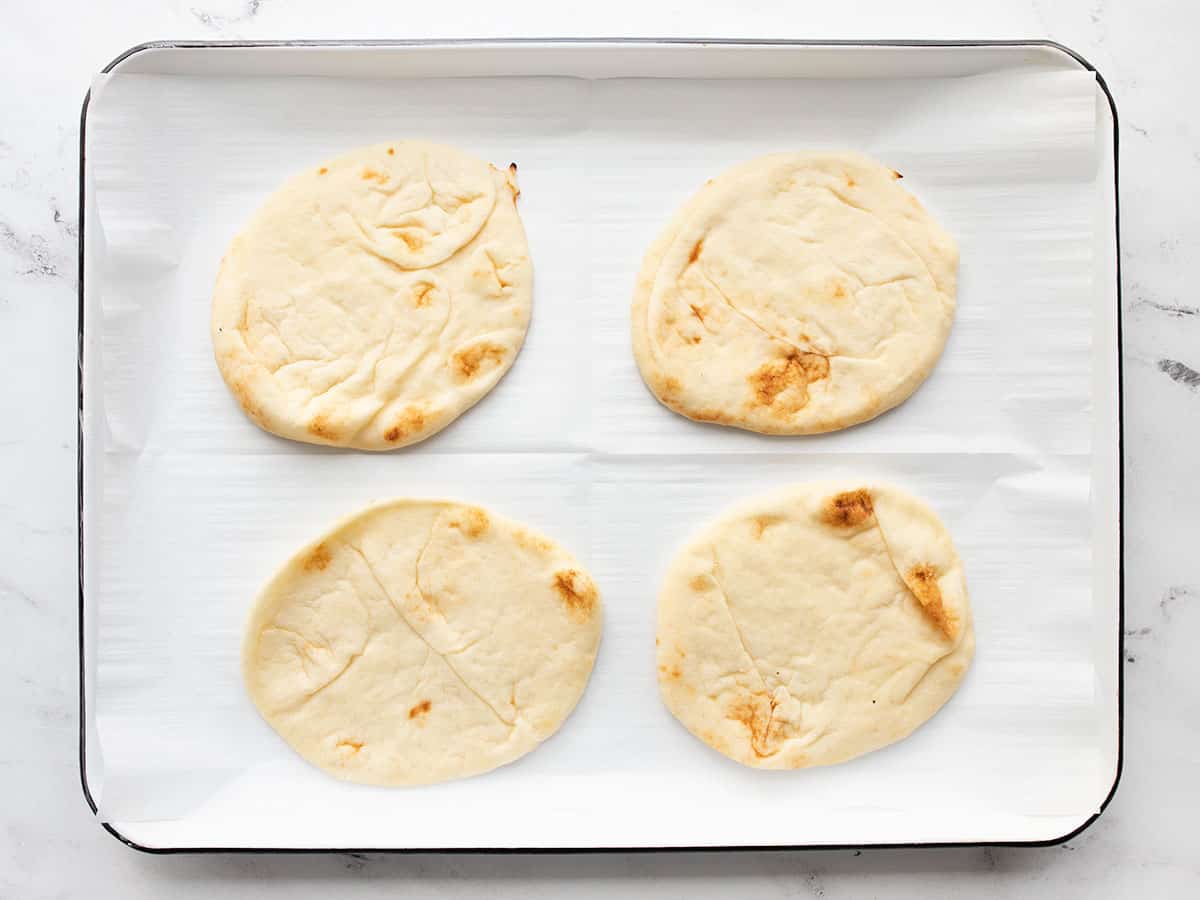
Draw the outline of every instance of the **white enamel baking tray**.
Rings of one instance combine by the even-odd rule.
[[[84,794],[104,827],[130,846],[154,852],[236,850],[569,850],[1055,843],[1090,825],[1115,792],[1121,764],[1122,498],[1116,111],[1102,79],[1074,52],[1048,42],[798,42],[719,40],[154,43],[130,49],[108,66],[83,108],[81,151],[79,486],[80,765]],[[901,134],[913,85],[945,83],[951,105],[969,78],[1071,72],[1094,76],[1095,149],[1085,186],[1088,246],[1054,241],[1054,214],[1029,193],[1031,223],[993,222],[977,202],[995,188],[956,187],[954,149],[942,155],[918,129],[890,148],[889,165],[911,157],[910,185],[964,244],[956,333],[930,382],[899,410],[853,430],[816,439],[774,440],[686,423],[657,406],[637,381],[626,341],[629,294],[645,243],[702,178],[748,151],[834,144],[878,153],[863,102]],[[500,164],[518,158],[536,276],[534,330],[512,374],[458,424],[414,450],[376,456],[299,447],[257,432],[230,403],[206,353],[208,291],[223,241],[282,176],[259,178],[237,149],[269,156],[258,130],[263,120],[301,145],[295,161],[345,149],[323,143],[325,122],[367,142],[416,134],[463,145]],[[479,500],[560,537],[590,564],[607,600],[605,641],[587,696],[556,738],[518,763],[475,780],[393,792],[337,783],[302,765],[254,715],[237,682],[237,641],[244,610],[261,582],[288,551],[374,496],[434,493]],[[745,771],[686,735],[657,701],[653,664],[653,594],[667,556],[686,533],[734,499],[775,484],[850,471],[888,477],[927,497],[949,523],[966,561],[978,626],[978,660],[958,696],[910,740],[843,766],[790,773]],[[243,178],[233,193],[194,191],[172,229],[147,234],[147,284],[186,269],[197,287],[155,298],[157,314],[124,331],[107,272],[142,252],[97,205],[96,157],[113,157],[113,137],[98,151],[103,96],[120,79],[146,93],[148,127],[123,130],[118,142],[134,176],[153,180],[189,149],[172,141],[212,141]],[[1044,268],[1046,322],[1069,353],[1029,352],[1064,385],[1084,386],[1085,402],[1064,403],[1015,386],[996,397],[1019,433],[991,432],[986,410],[924,427],[955,394],[1027,377],[1017,347],[1040,322],[1006,322],[987,283],[1019,278],[1021,265]],[[195,87],[243,78],[248,89],[204,131]],[[132,381],[104,358],[134,340],[168,350]],[[120,404],[141,394],[162,420],[131,440]],[[365,90],[380,97],[368,122],[338,112],[337,97]],[[963,132],[981,115],[1022,115],[999,100],[994,111],[963,106]],[[488,443],[498,418],[520,419],[520,430]],[[206,480],[235,456],[245,477]],[[439,102],[435,114],[409,95],[416,82]],[[1017,152],[1037,177],[1037,147],[1018,145]],[[1054,543],[1074,528],[1086,537],[1083,549]],[[1069,495],[1083,516],[1054,515]],[[824,101],[849,103],[841,122]]]

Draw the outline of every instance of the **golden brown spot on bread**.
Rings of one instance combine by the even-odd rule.
[[[416,719],[425,716],[431,709],[432,704],[430,700],[426,699],[421,701],[409,710],[408,715],[408,719]]]
[[[728,708],[727,717],[744,725],[750,733],[750,744],[754,754],[760,758],[772,755],[779,749],[770,746],[779,735],[780,724],[774,720],[776,701],[763,693],[741,696]]]
[[[706,310],[693,304],[688,304],[693,316],[702,324],[706,323],[704,314]]]
[[[389,147],[387,151],[388,155],[394,155],[395,151],[394,152],[394,147]]]
[[[782,358],[766,363],[749,376],[748,381],[754,393],[754,403],[766,407],[775,407],[782,394],[788,394],[778,406],[778,412],[795,413],[808,404],[808,385],[829,375],[829,359],[823,355],[800,351],[793,348]]]
[[[953,638],[957,631],[957,620],[945,607],[937,578],[937,572],[932,566],[921,564],[911,568],[903,580],[917,599],[926,614],[937,628],[948,638]]]
[[[506,348],[500,345],[487,342],[481,342],[459,351],[452,356],[452,362],[457,376],[462,380],[467,380],[475,376],[486,363],[497,365],[501,364],[506,355]]]
[[[395,232],[408,249],[414,251],[421,249],[424,245],[424,239],[418,234],[414,234],[407,230],[401,230]]]
[[[702,422],[724,424],[728,423],[733,420],[728,414],[720,410],[714,409],[704,409],[689,414],[694,420]]]
[[[524,549],[542,554],[549,554],[553,548],[549,541],[533,534],[523,528],[516,528],[513,533],[515,540]]]
[[[709,587],[709,581],[708,576],[702,575],[696,575],[690,579],[689,586],[693,591],[700,592],[706,591]]]
[[[871,519],[874,514],[873,504],[870,492],[864,488],[837,494],[827,500],[822,512],[822,520],[827,524],[837,527],[852,527],[860,525]]]
[[[433,621],[431,613],[444,620],[444,615],[442,605],[443,598],[433,593],[428,589],[416,588],[415,592],[405,594],[409,598],[419,601],[424,605],[416,608],[416,615],[419,620],[426,623]],[[446,599],[453,600],[453,596]]]
[[[703,237],[694,244],[689,254],[688,261],[689,264],[695,263],[698,259],[703,248],[704,241]]]
[[[307,429],[309,433],[315,436],[332,441],[337,439],[339,433],[329,423],[324,415],[318,415],[309,422]]]
[[[322,167],[318,169],[318,174],[321,175],[327,174],[329,170],[328,169],[327,167]]]
[[[845,177],[847,187],[855,187],[857,183],[853,177],[852,177],[848,172]]]
[[[384,433],[385,440],[393,443],[424,430],[426,423],[426,415],[420,408],[410,406],[403,411],[395,424]]]
[[[478,507],[468,507],[465,512],[465,516],[461,519],[453,519],[448,523],[449,527],[457,529],[469,538],[477,538],[484,534],[490,526],[490,521],[486,513]]]
[[[419,308],[425,306],[430,302],[429,295],[434,289],[434,284],[427,282],[418,282],[414,287],[413,292],[415,305]]]
[[[364,745],[364,743],[360,741],[348,739],[338,740],[336,747],[339,749],[348,749],[351,753],[356,754],[361,750]]]
[[[840,282],[835,284],[833,292],[833,296],[836,298],[844,298],[846,295],[846,291],[844,286]]]
[[[330,563],[332,558],[330,551],[325,544],[321,543],[316,546],[308,555],[305,560],[303,566],[306,571],[322,571],[326,569]]]
[[[380,172],[369,167],[365,167],[360,176],[362,180],[374,181],[380,184],[384,184],[389,180],[389,176],[385,173]]]
[[[892,175],[894,179],[902,179],[904,176],[899,172],[895,170],[892,170]]]
[[[582,614],[585,618],[590,616],[598,598],[598,592],[588,576],[575,569],[567,569],[555,573],[553,586],[562,601],[571,611]]]
[[[777,524],[781,521],[779,517],[768,515],[754,517],[751,522],[755,539],[761,539],[764,532],[769,528]]]
[[[686,656],[686,653],[676,645],[675,650],[678,656],[678,660],[669,664],[664,662],[658,666],[658,671],[664,678],[674,681],[679,681],[682,677],[682,671],[680,663]],[[659,641],[656,637],[656,646],[659,646]]]

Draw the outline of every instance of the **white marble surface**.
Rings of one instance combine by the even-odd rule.
[[[745,2],[443,3],[421,8],[398,0],[139,0],[117,4],[58,0],[7,4],[0,11],[0,415],[0,612],[7,627],[0,670],[0,893],[2,897],[192,898],[216,895],[267,897],[523,897],[631,895],[653,897],[838,897],[1185,896],[1200,890],[1195,818],[1200,806],[1200,653],[1200,298],[1188,286],[1200,245],[1200,123],[1194,93],[1178,75],[1190,70],[1200,9],[1186,0],[1068,0],[848,2],[816,14],[794,0]],[[1106,75],[1120,110],[1125,307],[1127,610],[1125,769],[1119,793],[1099,823],[1065,846],[1041,850],[987,849],[714,855],[311,857],[232,856],[154,857],[130,851],[101,830],[83,802],[77,777],[75,546],[75,259],[78,109],[91,75],[127,46],[158,38],[422,37],[564,34],[895,38],[1050,37],[1077,49]]]

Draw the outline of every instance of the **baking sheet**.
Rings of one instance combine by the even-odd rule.
[[[1090,816],[1111,785],[1112,753],[1103,740],[1115,699],[1097,688],[1092,493],[1094,419],[1115,412],[1093,407],[1097,165],[1096,82],[1090,72],[1019,69],[958,78],[812,80],[507,78],[369,79],[114,75],[96,84],[88,121],[88,162],[103,250],[93,270],[95,411],[87,439],[102,443],[91,488],[95,644],[94,711],[103,779],[96,791],[104,819],[128,822],[290,823],[320,820],[333,846],[633,846],[797,843],[820,822],[863,821],[860,841],[874,841],[871,819],[904,818],[915,836],[964,811],[993,823],[1017,817]],[[560,733],[531,756],[484,778],[395,792],[340,784],[307,767],[258,718],[241,689],[237,665],[242,623],[257,588],[296,547],[365,502],[406,493],[478,501],[554,535],[586,561],[606,597],[606,634],[588,693]],[[406,136],[451,142],[498,164],[520,163],[521,205],[536,269],[534,321],[522,356],[491,396],[440,435],[405,451],[376,455],[299,446],[260,432],[236,408],[213,365],[208,335],[209,294],[224,246],[266,194],[293,172],[356,145]],[[653,661],[654,592],[668,557],[693,529],[744,494],[789,482],[848,474],[892,480],[927,499],[950,526],[966,565],[980,645],[973,671],[946,710],[907,741],[844,766],[794,773],[745,771],[691,739],[658,702]],[[774,439],[690,423],[662,409],[640,383],[628,346],[628,303],[642,252],[674,209],[716,170],[757,153],[801,147],[853,147],[885,160],[961,243],[959,314],[945,354],[927,385],[896,411],[849,431],[815,438]]]

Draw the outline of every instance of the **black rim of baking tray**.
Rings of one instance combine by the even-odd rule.
[[[1079,53],[1057,42],[1044,39],[1016,40],[806,40],[715,38],[638,38],[490,38],[401,40],[159,41],[135,45],[118,56],[101,71],[106,74],[132,55],[151,49],[323,47],[408,48],[502,45],[511,46],[628,44],[637,45],[828,47],[913,47],[948,48],[1023,47],[1056,49],[1093,74],[1108,101],[1113,122],[1114,214],[1117,294],[1118,502],[1118,729],[1117,764],[1113,783],[1099,810],[1072,831],[1051,839],[1022,841],[914,842],[843,844],[509,848],[348,848],[196,847],[148,847],[132,841],[103,820],[101,826],[126,846],[151,854],[200,853],[268,853],[291,854],[336,853],[403,854],[566,854],[824,850],[993,847],[1048,847],[1067,842],[1091,826],[1111,803],[1121,779],[1124,759],[1124,449],[1121,281],[1119,193],[1119,129],[1116,102],[1101,73]],[[85,144],[89,91],[82,104],[80,127],[78,255],[78,301],[77,420],[78,586],[79,770],[84,797],[93,814],[99,813],[87,782],[86,731],[83,492],[84,456],[83,404],[84,312]]]

